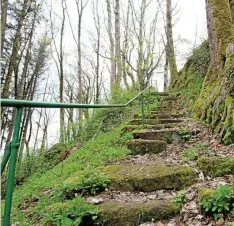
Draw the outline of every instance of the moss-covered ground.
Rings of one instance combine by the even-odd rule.
[[[121,129],[133,115],[141,110],[139,102],[137,100],[133,106],[122,109],[99,110],[94,115],[94,119],[91,119],[86,126],[88,129],[84,130],[83,133],[76,142],[83,142],[73,151],[70,156],[50,169],[46,168],[46,171],[42,169],[28,177],[26,181],[22,185],[15,188],[13,196],[13,204],[12,209],[11,222],[21,225],[32,225],[38,223],[42,225],[45,219],[53,218],[52,213],[49,213],[47,207],[62,202],[71,212],[76,202],[83,207],[84,216],[89,212],[96,211],[94,207],[80,198],[73,202],[68,200],[72,197],[66,196],[66,189],[75,187],[78,197],[87,194],[92,194],[100,192],[108,183],[108,179],[99,174],[98,167],[118,161],[132,152],[123,144],[132,136],[127,133],[121,135]],[[68,178],[76,172],[76,184],[69,183]],[[64,206],[59,204],[57,215],[61,217],[64,214],[62,210]],[[118,98],[118,101],[124,101],[129,100],[129,95],[122,100]],[[2,211],[4,207],[4,199],[2,202]],[[155,102],[150,106],[155,108]],[[136,95],[131,93],[130,98]],[[70,217],[65,217],[69,222]],[[100,124],[103,125],[100,131]],[[100,132],[95,135],[98,130]],[[87,208],[87,213],[85,211]]]

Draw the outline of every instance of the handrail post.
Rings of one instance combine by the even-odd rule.
[[[144,126],[145,122],[144,124],[145,119],[144,112],[144,101],[143,94],[141,94],[141,104],[142,118],[142,124],[144,128]]]
[[[15,175],[15,172],[17,157],[19,146],[19,138],[20,126],[22,115],[23,109],[22,107],[18,107],[17,110],[16,120],[15,120],[13,136],[11,148],[11,152],[9,164],[9,169],[7,181],[6,196],[4,213],[3,226],[9,226],[10,224],[10,219],[12,203],[13,191]]]
[[[1,174],[2,174],[6,166],[10,156],[11,152],[11,142],[8,142],[6,145],[4,154],[3,159],[1,163]]]

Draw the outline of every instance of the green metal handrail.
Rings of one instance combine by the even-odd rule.
[[[1,163],[1,175],[6,167],[8,160],[9,162],[9,168],[7,184],[6,193],[5,205],[3,222],[3,226],[10,226],[10,219],[12,203],[13,191],[14,187],[15,171],[19,146],[19,137],[20,127],[23,109],[24,107],[45,108],[107,108],[126,107],[141,96],[142,125],[144,126],[145,117],[144,119],[144,97],[143,93],[149,89],[148,98],[150,98],[150,91],[151,85],[143,90],[137,95],[126,103],[124,104],[112,104],[108,105],[100,104],[78,104],[66,103],[46,102],[30,101],[24,100],[4,99],[0,99],[1,107],[16,107],[17,109],[16,119],[14,125],[14,129],[12,142],[6,144],[6,150],[4,154],[3,159]],[[149,100],[148,103],[149,106]]]

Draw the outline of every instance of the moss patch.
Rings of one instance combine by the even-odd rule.
[[[208,198],[213,194],[214,194],[215,190],[214,189],[204,188],[200,188],[198,191],[198,201],[200,205],[204,200]]]
[[[126,191],[141,191],[148,192],[157,190],[162,189],[173,189],[180,190],[190,185],[195,182],[197,177],[195,172],[192,168],[183,166],[174,166],[168,167],[164,165],[143,165],[139,164],[135,165],[126,165],[120,164],[122,165],[112,165],[105,167],[102,171],[110,180],[110,188],[117,190]]]
[[[145,203],[139,202],[126,203],[122,203],[110,202],[99,205],[99,218],[98,220],[100,225],[113,226],[113,225],[124,226],[131,226],[138,225],[142,223],[147,221],[158,220],[168,219],[173,217],[179,213],[179,207],[174,204],[170,201],[153,201]]]
[[[198,166],[203,173],[208,176],[214,177],[223,176],[227,174],[234,174],[234,158],[220,158],[217,157],[213,158],[199,158],[197,161]]]
[[[167,144],[165,141],[159,140],[143,140],[131,139],[126,142],[127,147],[132,151],[132,154],[141,154],[141,155],[145,154],[150,153],[154,154],[162,152],[166,150]]]
[[[144,128],[147,129],[153,129],[157,130],[167,128],[173,128],[178,127],[178,125],[173,123],[172,124],[168,123],[169,124],[165,124],[149,125],[145,125]],[[124,126],[121,130],[121,132],[122,134],[127,132],[131,132],[135,130],[143,129],[143,126],[141,125],[128,125]]]

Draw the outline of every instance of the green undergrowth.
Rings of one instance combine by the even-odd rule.
[[[19,211],[20,207],[26,199],[29,204],[36,196],[38,200],[35,206],[29,207],[27,209],[32,216],[32,221],[37,221],[37,219],[45,216],[46,214],[45,207],[54,203],[61,202],[66,202],[67,196],[64,196],[64,192],[68,187],[66,180],[73,174],[79,171],[76,176],[76,185],[72,184],[70,188],[73,186],[77,189],[77,193],[81,196],[85,191],[92,193],[98,192],[101,187],[105,187],[109,181],[101,176],[96,169],[96,168],[121,159],[131,152],[128,149],[122,145],[126,140],[122,137],[120,137],[120,128],[118,127],[112,131],[104,134],[100,134],[93,140],[86,142],[80,149],[75,151],[65,160],[43,174],[35,174],[28,179],[23,185],[16,188],[13,199],[13,205],[12,222],[20,222],[21,225],[32,225],[32,222]]]
[[[183,151],[180,155],[180,156],[182,160],[182,161],[186,163],[190,161],[194,161],[198,159],[198,157],[202,156],[203,155],[208,153],[209,151],[208,147],[204,144],[199,142],[197,143],[194,144],[194,145],[187,149]]]
[[[76,197],[78,198],[61,203],[54,203],[49,206],[46,207],[46,212],[42,224],[46,225],[50,224],[60,226],[67,226],[80,225],[84,221],[84,217],[86,222],[89,221],[95,220],[97,216],[98,210],[95,206],[92,205],[85,202],[84,198],[80,197]]]
[[[219,187],[215,190],[208,191],[209,196],[208,194],[205,198],[203,198],[200,203],[202,209],[208,216],[212,216],[215,220],[217,220],[222,217],[226,217],[234,219],[234,182],[233,180],[231,185],[223,185]]]
[[[124,146],[125,142],[132,137],[130,133],[121,134],[121,129],[132,117],[135,113],[139,113],[141,109],[138,100],[132,105],[124,109],[105,109],[97,111],[94,115],[83,131],[83,135],[77,140],[81,143],[81,147],[74,151],[63,161],[58,163],[53,168],[49,169],[45,167],[32,174],[22,185],[16,187],[14,193],[11,219],[12,223],[19,222],[15,225],[32,225],[35,223],[42,225],[81,225],[82,220],[88,216],[94,217],[97,211],[95,207],[85,202],[81,197],[87,194],[95,194],[101,192],[109,184],[109,179],[100,173],[97,169],[103,166],[120,160],[132,152]],[[136,94],[126,95],[124,103]],[[103,125],[102,129],[98,129],[101,121]],[[80,203],[78,208],[74,203]],[[3,201],[2,209],[4,208],[4,201]],[[94,131],[96,131],[96,135],[94,137]],[[47,153],[49,159],[51,155]],[[74,176],[72,181],[70,176]]]

